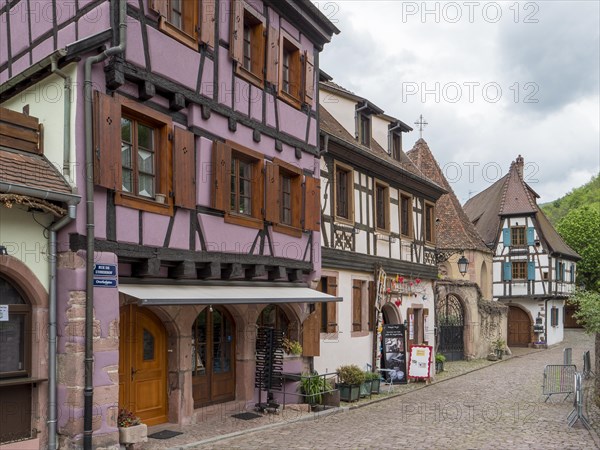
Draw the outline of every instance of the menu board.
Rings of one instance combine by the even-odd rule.
[[[410,357],[408,369],[408,377],[415,378],[430,379],[430,364],[432,352],[432,346],[418,345],[414,345],[410,347]]]
[[[382,368],[386,368],[386,378],[395,384],[407,384],[406,369],[406,357],[405,334],[405,328],[403,324],[385,324],[383,327],[383,337]]]

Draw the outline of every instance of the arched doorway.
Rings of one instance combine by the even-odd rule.
[[[464,312],[462,304],[459,298],[453,294],[448,294],[446,297],[439,300],[436,310],[436,318],[438,334],[438,352],[443,354],[449,362],[464,359]]]
[[[516,306],[509,305],[508,318],[508,338],[507,342],[508,346],[526,346],[531,342],[532,322],[527,312]]]
[[[399,314],[398,309],[393,303],[387,303],[383,305],[382,309],[383,323],[386,324],[397,324],[401,323]]]
[[[167,370],[166,339],[167,333],[160,319],[148,309],[132,304],[121,307],[120,312],[119,367],[119,406],[127,408],[142,419],[143,423],[150,425],[156,425],[167,421],[167,390],[166,386]]]
[[[229,401],[235,399],[235,327],[233,319],[227,310],[221,307],[212,306],[205,309],[200,313],[192,326],[192,393],[194,401],[194,409],[207,405]]]
[[[260,327],[270,327],[283,332],[285,337],[289,339],[297,339],[297,324],[292,323],[284,309],[278,305],[270,304],[261,311],[255,324]]]

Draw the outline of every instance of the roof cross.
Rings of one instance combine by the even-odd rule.
[[[414,124],[419,126],[420,138],[422,138],[423,129],[428,125],[428,122],[425,121],[422,114],[421,114],[418,121],[415,121]]]

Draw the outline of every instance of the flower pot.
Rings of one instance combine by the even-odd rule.
[[[503,349],[496,349],[495,352],[498,359],[503,359],[504,351]]]
[[[436,361],[435,364],[435,369],[436,373],[439,373],[444,371],[444,362],[442,361]]]
[[[372,380],[366,380],[361,384],[360,391],[360,397],[363,398],[371,395]]]
[[[141,424],[129,427],[119,427],[119,442],[122,444],[132,444],[144,442],[147,442],[147,424]]]
[[[339,407],[340,405],[340,392],[338,389],[332,390],[334,391],[324,393],[323,396],[323,402],[322,400],[323,405],[328,406]]]
[[[381,379],[374,379],[372,380],[371,381],[371,393],[374,394],[379,394],[380,392]]]
[[[360,391],[361,385],[336,384],[336,388],[340,390],[340,400],[347,402],[359,401],[360,396]]]

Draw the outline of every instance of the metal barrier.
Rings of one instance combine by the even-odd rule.
[[[590,378],[595,375],[591,368],[591,362],[590,351],[587,351],[583,353],[583,371],[582,375],[584,379],[586,379]]]
[[[586,429],[590,430],[590,425],[588,420],[585,416],[583,410],[584,398],[582,390],[582,376],[580,372],[575,374],[574,388],[575,392],[574,401],[574,409],[570,413],[567,418],[569,429],[579,420],[584,425]]]
[[[558,394],[566,394],[564,399],[565,401],[574,390],[574,382],[576,370],[576,365],[546,365],[544,369],[543,384],[543,393],[546,397],[545,402],[549,399],[551,395]]]
[[[572,363],[572,348],[565,348],[563,352],[563,364],[566,365],[571,365]]]

